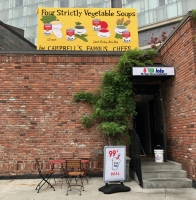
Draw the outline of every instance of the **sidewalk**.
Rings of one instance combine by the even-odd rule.
[[[135,181],[131,180],[131,182],[125,182],[124,186],[125,185],[131,188],[131,192],[125,192],[110,194],[104,194],[97,190],[104,185],[103,178],[97,177],[91,177],[88,186],[85,180],[84,187],[85,191],[83,191],[81,197],[78,191],[74,189],[70,191],[68,196],[66,196],[66,191],[67,187],[66,183],[63,184],[63,188],[58,184],[54,186],[56,191],[46,186],[43,187],[38,194],[35,188],[38,183],[40,179],[22,179],[0,180],[0,200],[74,200],[118,200],[177,200],[196,200],[196,189],[192,188],[166,189],[142,189]],[[51,183],[54,183],[54,180],[51,180]],[[58,182],[61,181],[57,179]]]

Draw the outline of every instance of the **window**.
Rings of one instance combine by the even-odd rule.
[[[29,26],[31,27],[27,27],[27,29],[26,36],[29,37],[34,37],[36,34],[36,30],[37,26]]]
[[[35,5],[28,6],[27,9],[27,14],[25,15],[35,15],[36,13],[37,7],[38,9],[38,4],[33,4]]]
[[[20,8],[14,8],[13,11],[13,18],[22,16],[23,14],[23,7],[18,7]]]
[[[43,7],[53,7],[54,5],[54,1],[46,1],[48,2],[43,2]]]
[[[150,10],[149,13],[149,24],[154,23],[157,21],[156,16],[155,10]]]
[[[165,7],[160,7],[162,8],[158,8],[156,11],[157,21],[160,21],[165,20]]]
[[[76,7],[87,5],[87,0],[75,0],[75,6],[78,6]]]
[[[0,20],[4,21],[8,19],[8,11],[7,10],[3,10],[2,12],[1,10]]]
[[[37,25],[37,15],[32,15],[34,16],[28,16],[27,19],[27,26]]]
[[[176,0],[168,0],[168,3],[172,3],[177,1]]]
[[[5,9],[9,8],[9,1],[1,1],[0,3],[0,7],[1,9]]]
[[[140,3],[140,10],[141,8],[140,12],[144,12],[145,10],[145,5],[144,0],[141,0]]]
[[[95,8],[105,8],[105,4],[104,3],[98,3],[100,4],[95,4],[93,5],[97,7]]]
[[[15,0],[15,7],[18,7],[23,6],[23,0]]]
[[[139,22],[139,26],[145,26],[146,24],[146,20],[145,13],[140,13],[138,16]]]
[[[176,17],[178,15],[177,12],[177,5],[175,4],[171,4],[170,6],[170,3],[167,7],[167,10],[168,18]]]
[[[132,8],[136,8],[137,12],[138,13],[142,12],[141,11],[140,1],[139,3],[138,1],[136,2],[131,4],[131,5]]]
[[[25,0],[24,4],[25,3],[26,5],[26,1],[28,5],[38,3],[40,1],[38,0]]]
[[[32,43],[35,44],[35,38],[29,37],[31,38],[25,38],[28,40]]]
[[[69,7],[69,1],[67,0],[61,0],[60,3],[60,7]]]
[[[25,23],[25,19],[21,17],[20,18],[16,18],[12,20],[12,26],[19,28],[20,28],[24,27]]]
[[[165,5],[165,0],[159,0],[159,5],[160,7]]]
[[[149,10],[152,9],[156,8],[157,6],[158,8],[158,0],[150,0],[149,3]]]
[[[93,0],[93,3],[98,3],[102,2],[102,0]]]
[[[134,2],[139,0],[127,0],[127,3],[131,3]]]

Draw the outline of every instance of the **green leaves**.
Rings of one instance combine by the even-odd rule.
[[[123,133],[125,131],[126,127],[127,126],[123,125],[113,122],[102,122],[98,127],[99,131],[100,130],[105,134],[110,135],[110,134],[114,136],[119,133]]]
[[[49,23],[53,21],[59,21],[55,15],[49,15],[45,16],[41,16],[43,17],[40,19],[45,25],[45,23]]]
[[[122,39],[122,34],[120,34],[116,33],[115,36],[116,39]]]
[[[130,125],[130,119],[136,115],[136,104],[134,98],[134,94],[132,84],[130,80],[132,67],[135,66],[144,66],[147,64],[153,64],[152,59],[155,55],[157,51],[153,50],[144,51],[142,50],[135,49],[126,52],[121,56],[117,66],[114,70],[105,72],[103,76],[101,84],[98,91],[94,93],[82,91],[77,92],[74,96],[74,101],[77,102],[81,101],[87,102],[92,106],[93,110],[92,114],[85,116],[81,117],[81,123],[87,128],[94,124],[95,122],[99,122],[98,128],[102,133],[108,137],[109,143],[113,142],[113,144],[122,144],[123,139],[125,135],[128,135],[128,128]]]
[[[79,22],[75,22],[76,27],[77,25],[81,25],[82,23],[78,21]]]
[[[95,94],[88,92],[82,91],[80,91],[74,95],[73,100],[75,102],[79,102],[83,101],[84,102],[88,102],[90,104],[94,104],[97,100],[99,94]]]
[[[85,34],[80,34],[82,35],[78,34],[75,34],[75,37],[80,39],[84,41],[84,42],[88,42],[87,38],[85,38],[89,35]]]

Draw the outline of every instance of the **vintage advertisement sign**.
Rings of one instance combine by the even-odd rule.
[[[132,70],[132,75],[135,76],[173,76],[175,75],[174,68],[175,67],[133,67]]]
[[[123,182],[126,178],[126,146],[105,146],[104,149],[104,176],[103,178],[105,183],[106,183],[114,181],[118,181]]]
[[[138,48],[138,29],[137,16],[136,9],[132,8],[63,8],[49,8],[41,7],[37,9],[38,18],[37,39],[37,50],[53,50],[76,51],[126,51],[131,49]]]

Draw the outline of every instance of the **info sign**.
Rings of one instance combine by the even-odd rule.
[[[41,7],[37,9],[38,18],[37,39],[37,50],[53,50],[76,51],[126,51],[131,49],[138,48],[138,30],[137,13],[135,8],[55,8]]]
[[[105,183],[106,183],[114,181],[118,181],[123,182],[126,178],[126,146],[105,146],[104,149],[104,176],[103,178]]]

